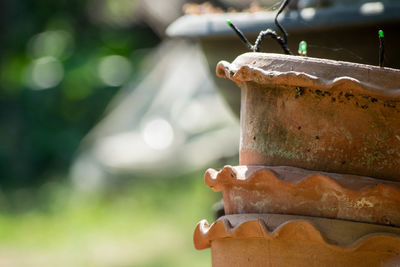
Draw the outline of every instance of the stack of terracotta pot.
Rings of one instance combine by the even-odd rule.
[[[221,61],[217,67],[217,75],[234,81],[241,89],[241,119],[240,166],[226,166],[220,171],[209,169],[205,175],[205,184],[215,191],[222,192],[226,214],[211,225],[204,221],[199,222],[194,232],[194,244],[197,249],[212,248],[212,266],[400,266],[400,70],[321,59],[273,54],[248,53],[240,56],[232,63]]]

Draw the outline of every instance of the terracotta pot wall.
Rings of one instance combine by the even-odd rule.
[[[220,62],[217,67],[217,75],[235,81],[242,89],[241,106],[241,134],[240,165],[293,166],[313,170],[362,175],[383,179],[400,180],[400,71],[391,69],[343,62],[283,55],[256,53],[248,53],[240,56],[232,63]]]

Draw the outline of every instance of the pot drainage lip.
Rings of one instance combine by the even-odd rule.
[[[400,228],[348,221],[313,217],[288,215],[274,214],[240,214],[236,215],[227,215],[220,218],[210,226],[206,220],[200,221],[197,225],[194,234],[194,244],[196,249],[203,249],[211,247],[212,240],[231,238],[241,239],[245,238],[260,238],[268,240],[279,240],[311,242],[345,251],[368,251],[372,249],[384,251],[388,249],[398,248],[396,253],[400,253]]]

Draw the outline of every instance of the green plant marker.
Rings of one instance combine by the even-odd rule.
[[[298,51],[299,55],[303,56],[307,56],[307,43],[305,41],[301,41],[299,44],[299,48]]]
[[[383,30],[379,30],[378,32],[379,40],[379,65],[380,67],[384,67],[384,35]]]

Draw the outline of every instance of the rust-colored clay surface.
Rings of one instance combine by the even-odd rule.
[[[361,175],[393,180],[400,180],[400,71],[392,69],[345,62],[276,54],[254,53],[247,53],[240,56],[231,64],[222,60],[217,67],[217,75],[235,81],[241,88],[242,93],[241,104],[241,131],[240,164],[245,165],[257,164],[266,165],[286,165],[315,170]]]
[[[222,217],[211,226],[204,220],[197,225],[194,235],[194,242],[196,249],[212,248],[212,267],[229,266],[395,266],[400,263],[400,229],[386,226],[318,218],[271,214],[247,214],[245,215],[230,215]]]
[[[205,182],[207,186],[218,192],[222,192],[224,200],[225,214],[259,213],[270,213],[291,214],[343,219],[357,221],[400,226],[400,183],[375,179],[367,177],[311,171],[293,167],[282,166],[278,167],[254,166],[225,166],[220,172],[210,168],[205,175]]]

